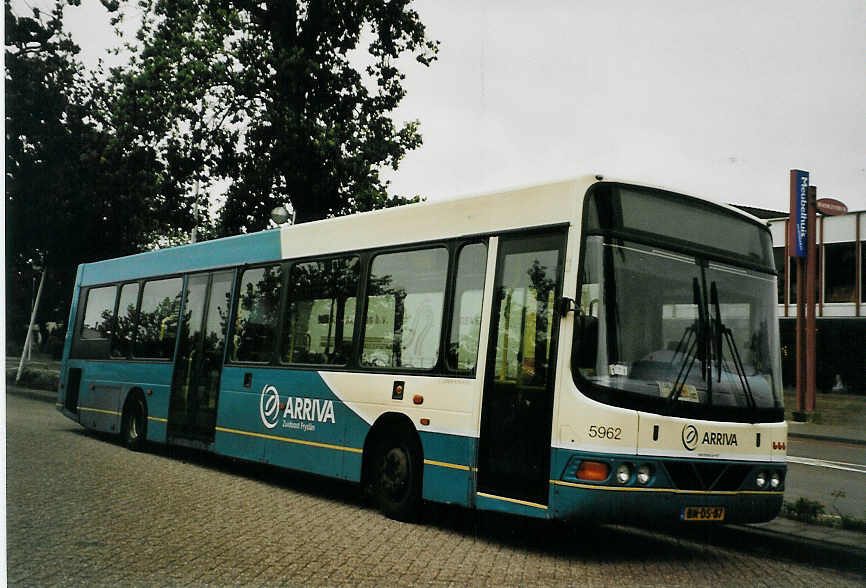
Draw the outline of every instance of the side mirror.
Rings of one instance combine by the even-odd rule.
[[[561,318],[565,318],[569,312],[575,311],[575,301],[568,297],[562,296],[559,301],[559,312]]]

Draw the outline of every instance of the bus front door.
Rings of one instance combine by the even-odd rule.
[[[482,406],[478,462],[478,493],[513,499],[547,506],[548,494],[556,344],[558,333],[557,302],[561,289],[562,263],[565,231],[548,232],[501,237],[499,242]]]
[[[168,424],[169,437],[181,437],[209,443],[213,441],[216,422],[218,394],[224,354],[225,340],[234,271],[191,274],[187,279],[172,383]]]

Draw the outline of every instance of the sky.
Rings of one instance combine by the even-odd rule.
[[[428,36],[441,42],[439,58],[429,69],[405,60],[407,95],[395,116],[397,120],[420,119],[424,145],[406,156],[397,173],[385,173],[395,194],[424,196],[433,201],[588,174],[600,174],[660,186],[721,201],[786,211],[788,204],[788,171],[793,168],[808,170],[820,196],[841,199],[852,210],[866,209],[866,1],[846,0],[611,1],[583,0],[542,2],[422,0],[414,4],[428,30]],[[82,49],[85,63],[92,66],[108,46],[117,45],[98,0],[83,0],[81,8],[67,8],[67,24]],[[45,0],[27,0],[32,6]]]

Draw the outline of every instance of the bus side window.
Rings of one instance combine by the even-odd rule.
[[[459,253],[450,331],[447,349],[447,365],[450,370],[465,372],[474,372],[477,363],[483,294],[487,257],[487,247],[480,243],[472,243],[462,247]]]
[[[120,296],[117,313],[114,337],[112,345],[111,356],[115,358],[122,358],[129,357],[132,351],[132,345],[136,320],[139,288],[139,283],[129,283],[122,286]]]
[[[86,299],[80,326],[76,332],[72,353],[74,357],[93,359],[103,359],[108,357],[114,321],[114,305],[117,291],[117,287],[113,285],[89,289],[86,293]]]
[[[363,365],[374,367],[413,368],[430,369],[436,366],[438,359],[448,261],[448,252],[443,246],[431,249],[381,254],[373,258],[367,292],[367,310],[361,361]]]
[[[88,291],[84,317],[79,332],[79,337],[81,341],[92,340],[108,340],[111,336],[111,327],[114,311],[114,305],[117,288],[113,285],[108,287],[92,288]]]
[[[289,278],[290,289],[287,316],[286,339],[283,343],[282,362],[287,363],[343,365],[351,354],[355,319],[355,310],[359,276],[359,261],[357,257],[296,264],[292,268]]]
[[[602,270],[602,238],[597,236],[591,236],[586,239],[583,263],[581,270],[579,284],[579,298],[575,315],[575,323],[573,353],[572,361],[584,377],[595,378],[599,352],[599,324],[602,299],[602,286],[601,282]]]
[[[231,360],[245,362],[271,362],[276,341],[282,284],[282,267],[277,265],[244,270],[238,295],[237,313],[233,330]]]
[[[183,281],[181,277],[146,282],[143,287],[140,310],[137,323],[137,331],[133,349],[133,356],[138,358],[157,359],[169,359],[173,358],[176,331],[181,300],[181,292]]]

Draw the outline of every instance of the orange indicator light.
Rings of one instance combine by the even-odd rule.
[[[605,480],[609,476],[610,468],[608,464],[602,462],[586,461],[582,461],[577,471],[576,476],[579,479],[593,481],[600,481]]]
[[[427,426],[425,425],[429,425],[430,421],[430,419],[428,418],[421,418],[420,421],[421,424]]]
[[[419,405],[423,403],[423,396],[419,394],[415,394],[413,398],[413,403],[417,405]]]

